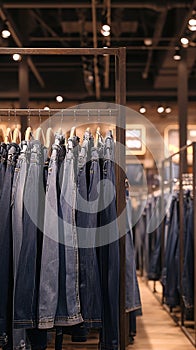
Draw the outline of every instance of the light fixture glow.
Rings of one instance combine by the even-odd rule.
[[[51,109],[47,106],[46,105],[43,109],[47,111],[49,111]]]
[[[157,109],[157,112],[161,114],[162,113],[164,112],[164,107],[163,106],[159,106]]]
[[[14,53],[12,57],[14,61],[21,61],[22,57],[20,54],[15,53],[15,55]]]
[[[182,45],[185,47],[187,47],[189,43],[189,39],[185,37],[182,37],[180,40]]]
[[[175,49],[175,52],[173,56],[173,59],[177,61],[181,60],[181,57],[180,50],[177,46]]]
[[[165,111],[167,114],[171,113],[172,110],[171,107],[167,107],[166,106]]]
[[[192,31],[196,31],[196,25],[193,26],[189,25],[188,26],[189,30]]]
[[[101,30],[101,34],[106,37],[110,36],[110,31],[106,31],[102,29]]]
[[[196,26],[196,19],[195,18],[191,18],[188,23],[189,25],[190,26],[194,26],[192,27]]]
[[[61,95],[57,95],[59,96],[56,96],[56,101],[59,103],[63,102],[63,97]]]
[[[4,29],[1,34],[4,39],[5,39],[9,38],[11,34],[9,30],[5,29]]]
[[[109,32],[111,28],[110,29],[110,25],[106,24],[103,24],[102,26],[102,30],[108,32]]]
[[[152,39],[150,38],[145,38],[144,40],[144,44],[147,46],[151,46],[152,44]]]
[[[143,106],[141,106],[139,110],[140,113],[142,114],[146,113],[146,108]]]

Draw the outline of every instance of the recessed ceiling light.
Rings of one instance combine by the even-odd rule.
[[[15,54],[14,53],[12,57],[14,61],[21,61],[22,57],[20,54],[16,53]]]
[[[47,106],[46,105],[43,109],[47,111],[49,111],[51,109]]]
[[[162,113],[164,112],[164,107],[163,106],[159,106],[157,109],[157,112],[161,114]]]
[[[60,103],[63,102],[63,97],[61,95],[57,95],[59,96],[56,96],[56,101]]]
[[[110,31],[110,25],[106,24],[103,24],[102,26],[102,30],[108,32]]]
[[[185,37],[182,37],[180,40],[182,45],[185,47],[187,47],[189,43],[189,39]]]
[[[144,44],[147,46],[151,46],[152,44],[152,39],[150,38],[145,38],[144,40]]]
[[[169,106],[165,108],[165,112],[168,114],[171,113],[172,110],[171,107],[170,108]]]
[[[146,108],[143,106],[141,106],[139,110],[140,113],[142,114],[146,113]]]
[[[11,34],[9,30],[5,29],[1,32],[2,37],[6,39],[7,38],[9,38]]]

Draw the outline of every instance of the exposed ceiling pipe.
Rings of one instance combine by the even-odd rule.
[[[0,16],[2,19],[6,24],[11,34],[13,39],[18,47],[22,48],[23,46],[23,44],[19,36],[16,32],[16,30],[13,22],[7,11],[1,8],[0,9]],[[30,56],[27,57],[27,62],[31,70],[42,88],[43,86],[44,88],[45,84],[34,63]]]
[[[94,0],[92,0],[92,17],[93,35],[93,47],[96,48],[98,47],[97,42],[97,26],[96,9],[96,1]],[[100,98],[100,81],[99,74],[98,63],[98,59],[96,55],[94,57],[94,69],[95,83],[95,87],[96,99],[99,100]]]
[[[17,2],[12,2],[6,4],[5,2],[4,7],[10,9],[31,8],[29,9],[36,8],[54,8],[71,9],[75,8],[79,9],[84,8],[89,9],[91,8],[91,4],[87,3],[75,2],[70,1],[70,3],[66,2],[62,3],[54,2],[43,2],[39,1],[41,2],[23,2],[25,3]],[[163,9],[167,8],[168,10],[174,8],[184,8],[188,7],[188,5],[187,1],[179,1],[170,0],[172,1],[168,1],[166,5],[162,4],[156,4],[152,1],[147,3],[143,1],[140,1],[129,3],[125,1],[120,2],[111,4],[111,8],[127,8],[138,9],[145,8],[150,9],[155,11],[159,11]],[[96,8],[102,8],[103,6],[102,4],[98,4],[97,3]]]
[[[151,50],[149,51],[148,52],[148,56],[146,64],[144,71],[142,75],[144,79],[146,79],[148,78],[149,70],[151,65],[153,54],[153,48],[157,46],[158,44],[163,30],[167,16],[167,9],[160,13],[160,14],[158,17],[155,27],[154,34],[153,34]]]

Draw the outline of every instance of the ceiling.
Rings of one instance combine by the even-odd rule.
[[[181,48],[187,55],[189,96],[190,100],[196,101],[196,32],[187,32],[187,24],[192,12],[196,7],[196,0],[159,0],[151,1],[139,0],[135,1],[111,0],[97,0],[41,1],[19,1],[9,0],[1,2],[0,13],[0,26],[2,30],[6,24],[12,33],[9,39],[0,38],[0,47],[63,47],[67,48],[88,47],[100,47],[107,46],[114,47],[127,46],[127,100],[158,100],[175,101],[177,97],[178,62],[173,59],[175,47],[180,45],[180,38],[184,35],[190,35],[190,44],[188,48]],[[66,101],[110,100],[114,100],[114,62],[112,57],[100,57],[96,63],[93,57],[67,56],[33,56],[28,59],[29,75],[29,95],[31,100],[54,100],[57,94],[62,94]],[[19,96],[18,72],[21,62],[14,62],[10,56],[2,55],[0,59],[0,100],[6,99],[17,100]],[[110,37],[104,37],[100,32],[102,20],[105,15],[111,26],[111,33]],[[145,46],[145,39],[151,39],[151,46]]]

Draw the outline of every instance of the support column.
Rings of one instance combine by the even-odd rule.
[[[19,64],[19,73],[18,71],[19,77],[19,107],[22,108],[28,108],[29,100],[29,70],[27,60],[27,56],[23,56],[22,59],[22,60]],[[23,136],[25,131],[27,127],[27,118],[22,116],[21,117],[21,132]]]

